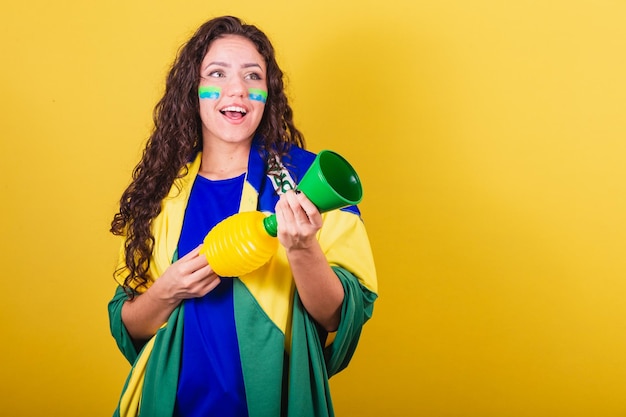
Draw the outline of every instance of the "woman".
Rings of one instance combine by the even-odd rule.
[[[347,365],[355,349],[363,325],[371,316],[377,289],[375,271],[367,236],[356,206],[323,214],[302,194],[292,190],[316,156],[304,149],[304,139],[294,124],[272,45],[264,33],[234,17],[219,17],[203,24],[180,52],[168,76],[164,95],[156,107],[154,117],[155,127],[114,218],[111,232],[124,237],[115,277],[119,286],[109,306],[111,331],[120,349],[133,366],[125,386],[115,415],[178,416],[333,416],[328,379]],[[280,249],[264,267],[241,277],[218,277],[199,250],[204,237],[215,224],[236,212],[257,210],[276,213]]]

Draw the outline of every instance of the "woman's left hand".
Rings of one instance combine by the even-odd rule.
[[[275,208],[278,227],[278,231],[277,235],[280,242],[288,252],[295,250],[306,250],[317,244],[316,234],[322,226],[322,217],[319,211],[311,201],[304,194],[290,190],[281,196]]]

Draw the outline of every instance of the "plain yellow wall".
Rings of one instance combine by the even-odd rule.
[[[626,163],[626,4],[622,1],[498,1],[261,1],[105,1],[8,1],[0,13],[0,84],[0,151],[3,291],[0,296],[0,414],[7,416],[110,416],[129,368],[108,333],[106,305],[114,289],[112,276],[118,241],[108,233],[109,222],[151,127],[151,113],[176,50],[202,21],[221,14],[236,14],[264,29],[275,43],[298,122],[314,152],[328,147],[345,155],[360,172],[366,193],[362,207],[377,261],[381,297],[350,368],[331,380],[338,416],[610,417],[626,415]]]

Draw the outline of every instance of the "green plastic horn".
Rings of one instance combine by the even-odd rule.
[[[316,157],[314,161],[301,180],[296,189],[304,193],[321,213],[360,203],[362,199],[363,193],[360,180],[354,168],[341,155],[329,150],[322,150]],[[277,228],[276,215],[272,214],[264,219],[263,223],[266,230],[271,236],[277,236]]]
[[[271,258],[278,247],[276,214],[267,216],[259,211],[235,213],[217,224],[206,236],[200,253],[205,255],[213,270],[222,277],[242,276],[259,268]],[[363,194],[360,180],[352,166],[342,157],[333,151],[325,150],[320,152],[297,186],[297,190],[303,192],[321,212],[324,212],[360,203]]]

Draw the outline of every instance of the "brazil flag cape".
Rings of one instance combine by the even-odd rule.
[[[282,246],[267,264],[252,273],[234,279],[234,295],[235,321],[243,373],[249,417],[289,416],[317,417],[334,415],[328,379],[347,366],[356,348],[363,324],[371,317],[377,293],[376,273],[368,238],[357,207],[323,213],[324,223],[318,234],[318,239],[331,266],[341,281],[345,294],[338,331],[328,334],[310,317],[301,303]],[[137,349],[121,321],[121,308],[127,297],[120,284],[108,306],[111,332],[120,350],[132,366],[113,416],[171,417],[174,411],[181,360],[184,316],[184,302],[174,310],[168,320],[143,347]],[[273,212],[278,192],[292,186],[307,170],[316,155],[294,146],[283,162],[289,169],[275,175],[267,175],[262,150],[254,143],[251,149],[247,174],[239,210]],[[152,230],[156,240],[150,264],[150,278],[157,279],[177,257],[177,246],[187,202],[202,159],[200,154],[183,169],[183,175],[175,181],[168,196],[163,200],[161,213],[153,220]],[[116,280],[122,284],[126,275],[122,242]],[[136,287],[138,293],[146,291]]]

